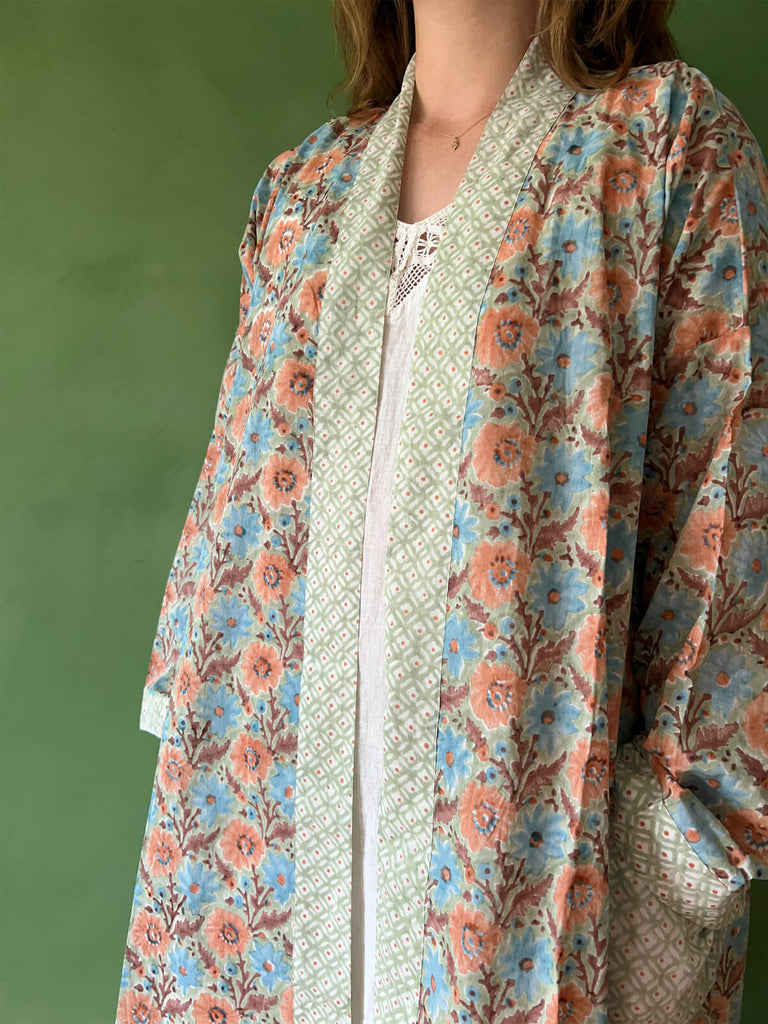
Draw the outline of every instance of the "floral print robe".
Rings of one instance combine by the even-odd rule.
[[[408,399],[398,447],[385,575],[387,697],[379,823],[375,1018],[387,1024],[733,1023],[740,1020],[751,882],[768,874],[768,179],[760,146],[733,103],[699,70],[680,60],[635,67],[621,85],[598,93],[574,92],[548,67],[535,36],[484,128],[454,199],[431,272],[415,342]],[[270,163],[256,186],[239,252],[242,271],[239,323],[223,376],[212,436],[165,589],[139,723],[161,739],[131,912],[117,1011],[119,1024],[347,1024],[350,1020],[350,873],[358,610],[367,478],[372,448],[386,291],[415,68],[413,55],[394,103],[360,117],[334,117]]]

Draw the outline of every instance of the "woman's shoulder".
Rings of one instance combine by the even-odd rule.
[[[353,115],[339,115],[330,118],[312,130],[296,145],[277,154],[269,163],[259,184],[261,188],[272,190],[278,180],[282,184],[291,180],[304,188],[310,187],[322,178],[338,179],[338,184],[342,187],[346,178],[352,178],[350,163],[359,160],[375,125],[387,108],[378,107]]]
[[[597,93],[577,92],[573,99],[573,108],[599,120],[605,119],[617,125],[621,131],[636,118],[637,123],[652,121],[656,130],[673,138],[684,132],[730,131],[744,138],[754,139],[753,133],[735,102],[721,90],[704,70],[679,58],[634,66],[617,85]]]

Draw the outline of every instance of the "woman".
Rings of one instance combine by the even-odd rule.
[[[242,268],[240,319],[220,392],[213,434],[166,588],[139,723],[161,739],[127,943],[117,1021],[402,1024],[434,1022],[738,1022],[752,878],[766,877],[768,857],[765,631],[768,624],[768,388],[768,184],[763,154],[739,112],[702,72],[680,60],[665,25],[670,3],[457,0],[336,0],[334,18],[348,61],[352,107],[273,160],[257,183],[239,252]]]

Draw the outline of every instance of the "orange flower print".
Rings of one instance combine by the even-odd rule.
[[[309,404],[312,395],[314,380],[314,367],[312,363],[291,359],[285,359],[281,364],[275,383],[275,401],[291,412],[295,412],[300,408],[306,408]]]
[[[181,754],[177,748],[169,744],[164,744],[161,748],[159,758],[158,777],[162,787],[168,793],[178,792],[187,787],[193,771],[193,767]]]
[[[449,935],[459,974],[479,971],[481,967],[489,964],[500,941],[501,931],[499,926],[491,923],[480,911],[471,910],[460,902],[449,915]]]
[[[474,599],[483,603],[488,608],[495,608],[525,590],[530,569],[530,558],[511,541],[502,541],[498,542],[484,541],[478,547],[470,561],[469,572],[469,582]]]
[[[480,785],[471,781],[462,794],[459,803],[459,816],[461,832],[471,850],[475,851],[487,848],[494,848],[507,839],[512,811],[510,803],[502,797],[500,791],[494,787]]]
[[[307,279],[302,286],[299,296],[299,310],[315,322],[318,318],[322,303],[327,276],[327,269],[316,273]]]
[[[586,395],[585,410],[590,418],[592,427],[596,430],[604,430],[609,420],[609,405],[613,391],[613,382],[610,374],[605,373],[596,375],[594,384],[589,388]],[[614,417],[615,411],[610,418]]]
[[[209,947],[220,957],[224,959],[244,952],[251,938],[251,933],[246,923],[235,913],[228,909],[222,908],[216,908],[209,916],[206,928],[206,936]]]
[[[658,76],[649,75],[641,78],[636,78],[627,84],[614,87],[605,91],[605,109],[611,111],[614,116],[622,114],[628,117],[640,113],[647,112],[653,105],[660,80]]]
[[[571,982],[560,989],[558,999],[557,1024],[583,1024],[591,1016],[593,1008],[592,1002],[579,988],[575,982]]]
[[[157,826],[152,830],[147,843],[148,851],[146,861],[151,874],[155,876],[168,876],[175,872],[181,860],[181,852],[177,840],[168,829]]]
[[[479,479],[494,488],[519,480],[520,476],[528,473],[537,447],[536,439],[527,433],[517,423],[492,421],[484,425],[479,432],[473,450],[476,474]]]
[[[602,164],[598,165],[597,172],[602,184],[602,204],[609,213],[619,213],[625,208],[632,207],[645,197],[648,187],[655,179],[655,169],[651,166],[647,166],[629,156],[608,155]]]
[[[724,820],[725,826],[738,844],[740,851],[729,852],[729,859],[736,865],[743,862],[744,855],[748,855],[760,861],[764,861],[768,852],[768,825],[764,816],[752,809],[737,809],[728,813]],[[762,750],[766,750],[766,741],[764,737]]]
[[[587,546],[591,550],[597,552],[604,552],[606,547],[608,520],[609,496],[606,491],[594,490],[591,494],[582,511],[581,526],[582,535]]]
[[[279,220],[275,227],[270,230],[264,251],[267,260],[273,267],[277,267],[289,259],[298,241],[304,232],[300,221],[296,218],[286,218]]]
[[[195,1000],[192,1009],[195,1024],[240,1024],[240,1014],[230,1002],[218,993],[214,995],[206,993]]]
[[[162,1014],[150,992],[137,992],[132,990],[125,993],[120,999],[117,1014],[117,1024],[161,1024]]]
[[[263,493],[265,498],[274,510],[301,500],[308,480],[308,475],[306,469],[300,460],[278,453],[271,456],[265,466],[262,483]]]
[[[175,705],[194,701],[202,684],[202,681],[188,658],[181,658],[173,683],[173,699]]]
[[[500,369],[528,354],[539,331],[539,325],[537,321],[524,313],[517,304],[490,307],[483,315],[478,326],[476,351],[478,362],[494,369]]]
[[[313,184],[318,182],[329,174],[344,158],[343,154],[338,150],[316,153],[304,161],[296,175],[297,180],[309,184]]]
[[[170,933],[166,930],[163,918],[144,909],[136,915],[131,932],[131,941],[140,951],[144,955],[149,957],[165,953],[170,940]]]
[[[763,691],[747,704],[744,710],[744,733],[753,749],[768,753],[768,693]]]
[[[709,507],[692,512],[687,520],[679,543],[681,552],[685,555],[693,568],[702,568],[713,573],[717,567],[720,553],[724,514],[722,507]]]
[[[277,686],[283,670],[283,663],[274,647],[260,641],[256,641],[247,648],[242,657],[243,680],[245,684],[253,694],[258,695],[269,691]]]
[[[534,246],[540,234],[545,222],[544,217],[538,212],[530,208],[523,206],[517,209],[510,219],[506,229],[497,257],[497,262],[501,262],[510,258],[513,254]]]
[[[293,988],[290,986],[283,990],[279,1003],[280,1021],[284,1024],[293,1024],[294,1019],[293,1002]]]
[[[275,319],[274,309],[260,309],[252,322],[247,334],[248,349],[255,360],[259,359],[265,351],[273,330]]]
[[[713,232],[720,231],[724,236],[738,235],[740,230],[740,220],[734,185],[734,179],[731,177],[726,180],[720,179],[713,187],[705,200],[705,204],[710,210],[708,221],[709,230]]]
[[[607,892],[607,879],[591,864],[574,865],[568,865],[559,878],[555,891],[555,902],[557,909],[559,926],[567,930],[572,930],[575,924],[585,924],[591,920],[597,920]]]
[[[603,793],[607,786],[608,760],[608,750],[607,741],[586,737],[579,739],[570,755],[566,775],[570,783],[574,796],[579,795],[583,805],[594,799],[602,799]]]
[[[257,779],[262,781],[266,778],[274,759],[272,754],[261,740],[257,739],[251,732],[245,732],[240,734],[230,749],[230,755],[235,775],[246,784],[254,784]]]
[[[603,679],[605,674],[606,642],[607,625],[604,613],[587,614],[583,625],[578,631],[575,643],[575,652],[580,661],[583,673],[592,679]]]
[[[480,662],[470,679],[470,700],[473,711],[480,721],[491,728],[508,725],[511,719],[518,717],[522,702],[522,696],[525,685],[522,679],[509,667],[503,663]]]
[[[282,555],[270,549],[262,551],[253,566],[253,575],[254,589],[263,602],[268,603],[279,599],[288,597],[296,577],[295,570]]]
[[[238,818],[231,822],[222,835],[220,841],[221,851],[225,861],[232,864],[237,870],[248,871],[260,863],[266,849],[264,839],[256,829],[245,821]]]
[[[216,590],[209,579],[202,577],[195,591],[193,607],[193,612],[196,617],[203,615],[208,611],[212,602],[216,596]]]
[[[592,274],[592,285],[587,292],[596,300],[599,310],[607,312],[612,323],[620,317],[623,321],[632,309],[632,304],[639,292],[639,287],[636,281],[621,267],[615,267],[611,268],[601,265]]]

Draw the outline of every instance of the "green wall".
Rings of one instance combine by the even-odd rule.
[[[158,740],[138,730],[139,705],[162,593],[209,435],[223,365],[236,328],[240,272],[237,251],[255,184],[268,161],[344,107],[325,98],[343,70],[332,35],[329,0],[227,2],[180,0],[3,0],[1,8],[2,84],[2,526],[3,1020],[17,1024],[112,1024],[117,1001],[123,949]],[[737,105],[768,153],[768,114],[762,65],[768,33],[768,4],[758,0],[682,0],[671,22],[686,60],[706,71]],[[768,949],[768,884],[754,885],[744,1024],[762,1022],[767,986],[763,965]]]

